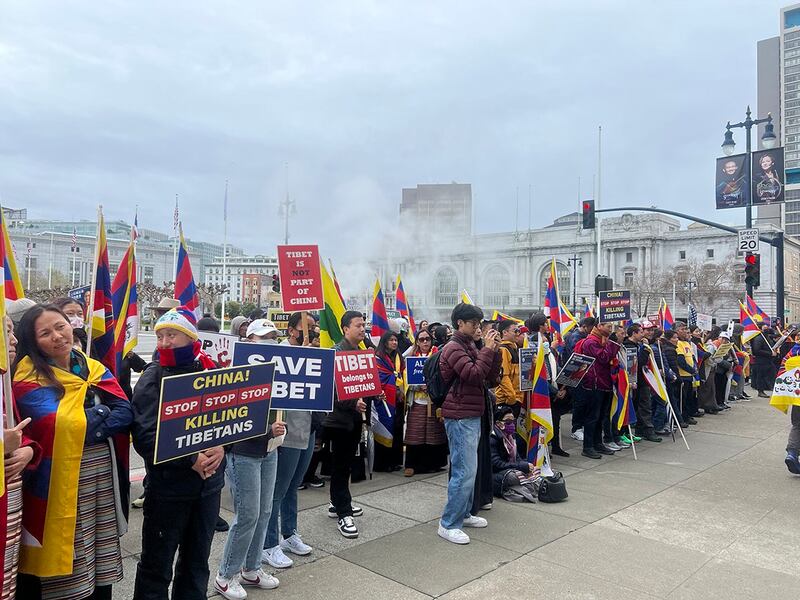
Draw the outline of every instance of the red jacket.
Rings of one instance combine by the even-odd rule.
[[[611,366],[611,360],[616,356],[619,351],[620,346],[606,339],[604,344],[600,336],[593,332],[583,341],[580,353],[595,358],[595,361],[584,377],[581,383],[582,387],[588,389],[597,389],[609,392],[612,388],[612,383],[610,370]]]
[[[449,342],[441,348],[440,369],[443,380],[449,382],[455,378],[442,407],[442,416],[446,418],[459,419],[482,416],[486,407],[485,387],[495,387],[500,375],[501,358],[499,352],[485,347],[479,351],[471,338],[457,331]]]

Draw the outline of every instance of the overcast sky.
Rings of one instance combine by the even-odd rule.
[[[253,253],[272,253],[284,230],[276,208],[286,193],[286,163],[289,171],[289,192],[299,211],[290,226],[292,242],[319,242],[323,253],[347,262],[395,226],[402,187],[454,181],[473,184],[478,232],[513,230],[517,187],[521,198],[520,221],[526,228],[528,188],[532,184],[534,228],[577,208],[578,176],[588,198],[597,160],[597,125],[603,124],[603,205],[658,205],[743,224],[743,211],[714,211],[714,158],[719,155],[725,121],[742,119],[746,103],[756,104],[756,42],[778,34],[780,0],[518,2],[410,1],[244,2],[167,2],[2,0],[0,11],[0,199],[5,206],[27,207],[32,218],[94,218],[97,203],[105,204],[107,219],[133,219],[134,205],[139,205],[140,226],[169,231],[176,193],[187,237],[221,242],[224,181],[229,178],[229,230],[232,241]]]

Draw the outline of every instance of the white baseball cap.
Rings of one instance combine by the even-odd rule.
[[[256,319],[249,324],[246,333],[246,337],[253,335],[260,337],[267,335],[273,332],[278,332],[278,331],[273,322],[267,319]]]

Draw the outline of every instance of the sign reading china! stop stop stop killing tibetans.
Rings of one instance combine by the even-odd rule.
[[[631,294],[630,290],[613,290],[611,291],[601,291],[599,294],[599,320],[601,323],[627,321],[631,319]]]
[[[324,310],[324,303],[318,245],[279,245],[277,249],[278,255],[278,262],[283,310],[287,312]]]

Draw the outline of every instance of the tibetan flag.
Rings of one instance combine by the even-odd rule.
[[[743,327],[742,342],[746,343],[758,336],[761,332],[752,315],[748,311],[746,307],[740,302],[740,323]]]
[[[771,320],[768,314],[763,311],[756,303],[753,298],[746,294],[746,307],[751,316],[760,318],[761,321],[767,323],[771,323]]]
[[[524,321],[496,310],[495,310],[492,315],[491,321],[497,321],[510,320],[517,323],[521,325],[524,324]]]
[[[651,347],[647,345],[648,358],[647,362],[642,368],[643,375],[646,381],[656,396],[665,403],[669,403],[669,396],[666,386],[656,363],[654,354]]]
[[[93,294],[91,298],[91,306],[89,335],[91,346],[91,354],[107,367],[112,374],[116,374],[116,359],[114,349],[114,339],[115,317],[113,310],[110,270],[106,234],[103,215],[101,210],[98,219],[98,228],[93,286]]]
[[[181,302],[181,305],[186,306],[192,310],[198,318],[202,315],[199,314],[199,299],[189,259],[188,251],[183,234],[182,225],[178,224],[180,245],[178,253],[177,268],[174,293],[174,297]]]
[[[559,338],[563,338],[577,323],[574,316],[570,312],[566,306],[561,302],[558,291],[558,285],[556,271],[556,262],[554,257],[551,263],[551,268],[547,283],[547,288],[544,302],[545,312],[549,317],[550,321],[550,326]]]
[[[475,304],[468,292],[464,288],[461,292],[460,301],[462,303],[473,305]]]
[[[595,315],[591,304],[590,304],[587,299],[584,309],[584,317],[592,317],[592,319]]]
[[[370,335],[374,337],[379,337],[390,330],[388,320],[380,279],[376,279],[373,294],[372,314]]]
[[[118,371],[124,356],[134,349],[138,342],[138,335],[139,323],[136,282],[135,229],[131,232],[131,239],[128,249],[123,257],[111,288],[113,309],[116,320],[114,331],[114,345]]]
[[[2,230],[2,240],[0,250],[2,253],[2,261],[4,288],[4,297],[6,301],[13,301],[24,297],[24,289],[17,268],[14,251],[6,225],[4,216],[0,208],[0,227]]]
[[[535,457],[534,465],[541,467],[544,462],[546,451],[536,451],[541,438],[545,446],[553,437],[554,430],[547,375],[547,371],[545,363],[544,341],[543,336],[539,334],[536,359],[534,363],[532,380],[533,388],[529,396],[528,424],[527,429],[529,433],[528,446],[528,457]],[[539,428],[544,428],[544,435],[535,436],[534,432]]]
[[[408,302],[401,279],[400,275],[398,274],[396,282],[395,302],[396,308],[400,313],[409,323],[410,332],[409,339],[414,342],[417,331],[416,323],[413,316],[413,312]]]
[[[332,348],[342,340],[343,336],[341,328],[341,319],[346,311],[346,309],[334,280],[328,272],[321,260],[321,270],[323,293],[325,309],[320,312],[320,346],[324,348]]]
[[[613,392],[611,410],[611,423],[616,429],[620,430],[627,426],[636,422],[636,417],[633,405],[631,401],[631,388],[626,367],[627,359],[624,348],[621,348],[616,358],[612,360],[611,367],[611,372]]]
[[[330,268],[330,274],[332,277],[333,283],[335,287],[337,294],[338,294],[342,304],[346,308],[346,303],[343,296],[332,262],[330,258],[328,260]]]
[[[672,330],[674,326],[674,319],[665,299],[662,298],[658,313],[661,324],[664,331]]]

